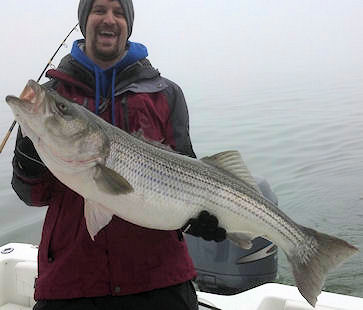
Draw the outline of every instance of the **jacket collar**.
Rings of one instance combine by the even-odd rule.
[[[158,92],[166,88],[167,86],[163,78],[161,78],[159,71],[152,66],[148,59],[145,58],[138,61],[117,72],[115,86],[115,95],[119,95],[127,91],[132,91],[136,93],[140,93],[144,92],[149,93]],[[95,78],[93,72],[85,67],[70,55],[68,53],[61,61],[57,69],[55,70],[48,70],[46,76],[49,78],[54,78],[81,88],[88,94],[93,95],[94,93]]]

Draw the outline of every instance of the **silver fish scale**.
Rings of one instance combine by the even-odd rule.
[[[208,210],[220,217],[218,211],[229,211],[232,217],[241,217],[248,221],[256,221],[276,231],[294,248],[305,241],[305,233],[277,208],[264,198],[251,186],[227,173],[197,160],[158,148],[123,132],[113,133],[110,142],[110,153],[106,160],[106,166],[113,169],[125,178],[132,186],[135,192],[140,193],[154,204],[172,205],[185,215],[194,216],[202,210]],[[244,227],[224,227],[229,231],[241,231]]]

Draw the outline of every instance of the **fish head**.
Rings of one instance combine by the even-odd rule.
[[[108,139],[101,127],[101,119],[83,107],[66,99],[54,91],[49,91],[34,81],[30,80],[27,84],[19,98],[14,96],[7,96],[6,101],[12,109],[13,113],[21,128],[24,135],[27,135],[32,141],[40,157],[51,170],[51,165],[60,170],[69,169],[73,171],[83,169],[86,167],[93,166],[103,161],[109,151],[109,144]]]

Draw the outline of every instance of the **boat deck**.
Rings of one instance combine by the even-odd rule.
[[[37,275],[37,247],[29,244],[11,243],[4,246],[0,247],[0,310],[31,310],[35,302],[33,298],[34,290],[34,281]],[[269,283],[236,295],[227,296],[198,292],[199,301],[216,309],[227,310],[309,310],[313,309],[300,294],[296,287],[273,283]],[[356,297],[326,292],[322,292],[319,296],[315,310],[363,310],[363,298]],[[199,310],[206,310],[209,308],[201,306]]]

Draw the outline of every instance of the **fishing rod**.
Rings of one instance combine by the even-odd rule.
[[[40,75],[37,80],[38,83],[46,71],[47,69],[51,64],[54,58],[57,54],[63,45],[64,47],[66,41],[73,31],[77,29],[78,23],[71,29],[71,30],[64,39],[58,47],[57,49],[48,62]],[[14,120],[8,131],[5,136],[0,146],[0,155],[3,150],[17,122]]]

